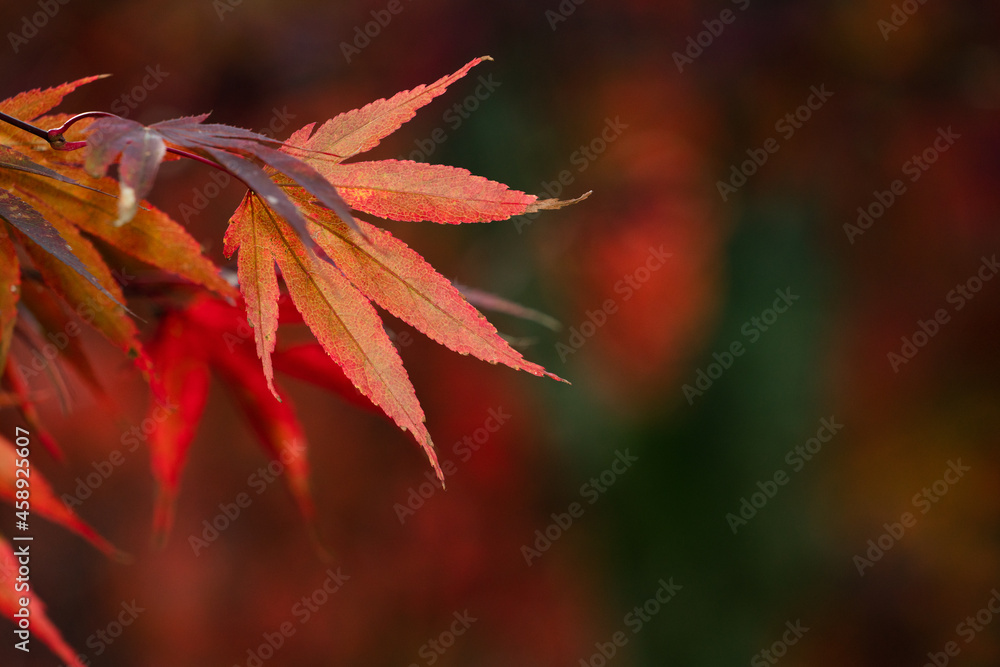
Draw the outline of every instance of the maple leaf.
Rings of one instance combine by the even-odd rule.
[[[278,294],[275,264],[280,269],[292,300],[326,352],[336,361],[359,390],[405,430],[409,430],[424,449],[439,478],[443,478],[420,405],[400,359],[372,305],[337,268],[310,255],[291,228],[254,194],[248,194],[233,217],[226,238],[226,250],[229,255],[239,246],[238,273],[241,285],[253,285],[244,293],[270,388],[277,398],[270,359],[276,340],[272,332],[276,331]]]
[[[119,213],[114,223],[118,227],[133,219],[138,209],[138,201],[150,191],[160,165],[168,151],[212,164],[228,171],[268,201],[271,206],[296,227],[302,239],[308,239],[303,216],[281,189],[270,178],[258,162],[279,172],[305,188],[322,203],[338,213],[344,220],[352,221],[349,209],[334,187],[309,165],[270,146],[282,143],[252,131],[221,124],[205,124],[208,114],[171,120],[144,126],[134,121],[116,117],[100,118],[88,128],[86,168],[92,176],[98,177],[104,174],[112,163],[119,159],[120,188]]]
[[[116,300],[79,260],[64,237],[29,204],[13,194],[11,190],[0,184],[0,217],[42,249],[79,274],[111,300]],[[13,112],[32,118],[58,104],[64,94],[75,88],[75,84],[65,84],[60,88],[23,94],[0,103],[0,111]],[[10,147],[0,144],[0,169],[14,170],[71,184],[78,185],[74,180],[48,167],[36,163],[26,156]],[[8,248],[7,252],[13,255],[12,249]],[[0,354],[0,363],[5,358]]]
[[[65,96],[71,93],[79,87],[109,76],[107,75],[93,75],[45,89],[35,89],[20,93],[0,103],[0,111],[25,121],[34,121],[48,113],[62,102]],[[19,143],[23,141],[23,136],[19,133],[15,134],[12,129],[5,126],[0,126],[0,141]]]
[[[379,411],[417,439],[443,485],[444,479],[416,392],[375,306],[383,309],[456,352],[561,381],[514,350],[470,301],[552,326],[551,318],[484,293],[456,287],[399,239],[368,222],[355,219],[352,210],[387,219],[455,224],[503,220],[580,201],[543,200],[458,168],[394,160],[344,163],[376,145],[485,58],[478,58],[446,77],[300,130],[284,143],[245,129],[206,122],[208,114],[144,125],[102,112],[51,114],[66,95],[96,76],[0,101],[0,185],[0,378],[4,383],[0,404],[16,406],[42,444],[58,459],[62,452],[40,422],[28,381],[35,372],[14,358],[26,348],[35,354],[50,340],[59,340],[60,354],[99,396],[102,390],[80,340],[67,334],[80,318],[127,355],[152,383],[155,428],[149,440],[152,468],[159,490],[153,523],[154,539],[162,541],[170,530],[184,465],[207,402],[212,373],[224,381],[270,459],[281,461],[289,490],[316,538],[305,432],[274,378],[276,371],[329,389],[353,403]],[[183,156],[231,173],[250,190],[230,220],[224,239],[227,258],[235,254],[239,291],[227,282],[186,230],[145,200],[164,161]],[[155,279],[132,286],[132,292],[153,302],[160,326],[145,350],[124,293],[129,281],[108,265],[108,248],[181,281],[158,293]],[[80,535],[113,558],[127,558],[61,502],[42,475],[33,474],[33,510]],[[35,600],[35,630],[68,665],[80,664]],[[0,498],[14,500],[16,470],[13,445],[0,438]],[[14,599],[3,577],[13,566],[11,547],[0,537],[0,613],[14,620]],[[315,342],[278,346],[278,323],[305,323],[315,336]],[[60,388],[58,368],[45,364],[44,370]],[[182,308],[174,305],[177,295],[194,294]],[[105,175],[117,163],[117,181]],[[239,333],[248,320],[253,332]]]
[[[153,522],[154,544],[161,544],[172,527],[178,486],[183,465],[208,398],[209,372],[207,360],[203,354],[191,354],[186,348],[193,343],[184,322],[178,315],[171,313],[164,317],[157,336],[149,347],[149,354],[160,381],[161,395],[154,398],[150,413],[157,425],[148,442],[150,450],[153,475],[159,486]]]
[[[12,226],[38,247],[79,274],[111,300],[117,302],[116,298],[95,278],[77,256],[65,238],[33,207],[7,190],[0,188],[0,217]],[[51,170],[34,164],[25,157],[8,148],[0,146],[0,168],[11,169],[75,184],[71,179],[66,178]]]
[[[14,289],[0,300],[0,354],[7,354],[26,270],[32,270],[78,313],[85,306],[89,322],[155,378],[154,399],[174,404],[151,438],[154,475],[161,487],[153,533],[164,536],[171,526],[173,507],[186,455],[207,400],[209,371],[225,377],[268,453],[275,458],[305,447],[301,428],[274,383],[275,367],[342,393],[357,402],[373,404],[418,441],[443,483],[443,478],[415,391],[374,306],[379,306],[456,352],[560,380],[514,350],[458,289],[404,243],[370,223],[353,219],[352,210],[390,219],[454,224],[493,221],[581,201],[543,200],[454,167],[393,160],[344,164],[345,160],[372,148],[485,58],[477,58],[449,76],[343,114],[319,126],[307,124],[284,143],[244,129],[206,122],[207,114],[144,125],[98,111],[68,116],[44,116],[70,91],[91,79],[18,96],[0,104],[0,112],[55,127],[47,132],[18,121],[14,122],[62,151],[85,147],[83,162],[39,145],[37,161],[0,144],[0,208],[12,228],[0,240],[0,249],[12,260],[4,277]],[[125,297],[99,252],[84,233],[149,264],[230,298],[234,292],[183,229],[145,201],[163,161],[176,156],[191,158],[229,172],[250,188],[224,235],[226,255],[237,254],[237,275],[263,375],[253,376],[247,354],[220,354],[218,329],[232,326],[233,307],[199,296],[187,308],[167,315],[147,357],[138,340],[136,326],[121,305]],[[299,316],[315,335],[318,342],[277,351],[277,323],[284,318],[279,276]],[[305,517],[313,514],[305,456],[293,457],[288,480]],[[36,326],[51,328],[65,322],[59,310],[35,294],[23,304],[36,316]],[[6,376],[28,418],[33,414],[22,377],[8,365]],[[537,313],[470,291],[481,303],[551,324]],[[120,191],[117,202],[104,194],[112,181],[103,175],[117,162]],[[74,364],[84,377],[93,375],[85,356],[74,350]],[[217,342],[192,346],[194,336]],[[17,266],[18,256],[29,260],[32,267]]]
[[[182,308],[171,309],[164,317],[147,349],[165,390],[165,397],[155,397],[149,405],[149,421],[158,424],[149,439],[153,475],[159,487],[153,525],[153,544],[162,546],[171,530],[182,472],[208,397],[208,377],[211,372],[221,379],[245,415],[265,452],[272,460],[281,462],[284,480],[296,502],[321,556],[326,556],[314,525],[315,509],[309,486],[308,445],[304,431],[289,402],[277,400],[261,372],[256,354],[247,344],[246,306],[197,295]],[[277,348],[273,354],[273,370],[331,391],[350,404],[382,414],[352,383],[320,344],[306,342]],[[474,297],[514,315],[537,319],[541,314],[484,293],[475,292]],[[286,297],[280,297],[276,308],[280,322],[289,325],[303,323],[303,316]],[[273,387],[279,397],[285,396],[277,382]],[[379,235],[373,231],[373,239],[378,243]]]
[[[60,297],[64,305],[127,354],[141,370],[148,371],[149,365],[138,337],[138,330],[125,306],[122,290],[100,252],[84,234],[98,239],[151,266],[227,296],[235,296],[235,290],[221,278],[216,267],[202,255],[200,245],[182,227],[148,203],[143,203],[130,226],[118,230],[113,224],[118,215],[115,198],[104,194],[115,187],[114,180],[89,176],[82,162],[71,154],[50,149],[47,142],[35,142],[32,158],[0,143],[0,217],[3,229],[0,244],[4,283],[11,292],[0,298],[0,362],[6,358],[16,317],[17,294],[25,271],[36,271],[43,282]],[[30,91],[0,102],[0,113],[48,125],[66,123],[67,116],[44,116],[72,90],[99,77],[90,77],[50,89]],[[4,125],[0,129],[1,142],[24,141]],[[71,129],[70,138],[81,138],[86,122]],[[60,319],[50,310],[50,322]]]
[[[314,524],[315,510],[309,489],[309,468],[304,431],[290,403],[278,401],[271,393],[261,371],[256,354],[246,343],[245,306],[233,304],[201,294],[194,297],[185,307],[171,310],[162,320],[156,335],[149,346],[149,353],[165,390],[165,399],[154,398],[150,406],[150,416],[157,425],[149,440],[152,457],[152,468],[159,490],[153,525],[154,544],[162,545],[171,529],[180,479],[197,426],[207,402],[210,372],[216,374],[230,391],[269,457],[280,462],[284,470],[283,476],[318,545]],[[349,402],[369,408],[373,405],[361,396],[347,380],[342,370],[314,342],[292,346],[275,353],[275,366],[283,372],[335,392]],[[287,321],[294,322],[296,313],[286,307],[279,307]],[[163,400],[170,406],[165,415]]]
[[[332,264],[310,254],[284,215],[256,193],[249,192],[231,219],[224,250],[230,258],[238,249],[237,269],[264,374],[274,396],[272,355],[277,341],[278,269],[294,304],[328,355],[337,362],[354,385],[421,445],[440,480],[444,481],[416,394],[371,302],[375,303],[456,352],[560,380],[536,364],[524,360],[454,286],[400,240],[361,220],[353,230],[335,210],[317,204],[308,191],[290,181],[277,180],[309,221],[308,232]],[[310,124],[293,134],[282,150],[297,154],[333,184],[352,208],[378,216],[401,220],[427,220],[451,224],[501,220],[536,210],[557,208],[572,203],[535,197],[456,168],[392,160],[342,164],[342,160],[371,148],[413,116],[414,112],[484,59],[476,59],[446,78],[336,117],[317,128]]]

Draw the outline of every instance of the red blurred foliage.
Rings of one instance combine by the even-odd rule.
[[[578,122],[579,127],[603,130],[607,118],[627,126],[597,159],[587,164],[581,183],[595,183],[595,194],[576,213],[572,224],[549,230],[540,246],[551,281],[560,282],[574,307],[565,323],[579,330],[582,323],[601,319],[586,315],[608,309],[607,324],[598,328],[579,362],[596,366],[586,369],[603,401],[624,410],[640,409],[673,385],[700,346],[718,310],[717,292],[724,277],[720,255],[727,235],[725,224],[718,211],[716,193],[708,187],[706,153],[714,120],[707,104],[699,101],[697,93],[683,84],[657,76],[655,67],[630,71],[606,70],[594,89],[587,89],[587,114]],[[595,131],[592,148],[599,150],[605,137]],[[669,253],[670,258],[659,262],[660,253]],[[563,354],[568,360],[577,361],[576,354]]]

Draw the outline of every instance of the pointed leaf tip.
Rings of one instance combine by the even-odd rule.
[[[153,476],[159,486],[154,513],[152,540],[165,541],[173,525],[177,494],[189,451],[207,402],[210,380],[208,364],[203,357],[204,350],[193,342],[203,340],[203,332],[190,326],[183,315],[172,313],[165,317],[155,339],[150,344],[149,359],[159,384],[148,409],[156,425],[148,440]]]
[[[531,213],[546,210],[556,210],[579,203],[589,198],[593,191],[588,191],[579,197],[570,200],[548,199],[539,199],[529,206],[523,213]]]
[[[453,283],[456,288],[468,302],[479,308],[507,314],[522,319],[535,322],[553,331],[557,332],[562,329],[562,323],[555,318],[545,313],[522,305],[488,292],[457,283]]]
[[[307,126],[290,137],[287,143],[296,143],[308,150],[316,150],[342,156],[342,160],[372,149],[383,139],[415,116],[417,110],[445,92],[448,86],[466,75],[470,69],[485,59],[493,60],[488,56],[474,59],[452,74],[445,76],[430,84],[420,85],[410,90],[400,92],[390,98],[377,100],[361,108],[343,113],[317,127]],[[315,129],[315,133],[309,138],[310,129]]]

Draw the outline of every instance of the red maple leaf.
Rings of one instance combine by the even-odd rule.
[[[406,244],[369,222],[355,219],[353,211],[395,220],[458,223],[496,221],[580,201],[544,200],[453,167],[395,160],[344,162],[375,146],[484,58],[479,58],[440,80],[300,129],[284,143],[244,129],[205,122],[207,115],[165,121],[148,126],[100,112],[45,116],[73,89],[98,77],[19,95],[0,103],[0,175],[0,377],[9,391],[0,397],[19,408],[53,456],[61,453],[39,423],[27,382],[34,373],[10,352],[17,337],[29,348],[76,325],[75,314],[127,354],[152,382],[157,426],[150,439],[153,472],[160,488],[153,533],[162,541],[172,525],[174,503],[188,452],[206,405],[212,372],[226,383],[269,456],[283,462],[287,481],[303,516],[310,522],[314,516],[304,430],[274,380],[275,369],[332,390],[348,400],[381,411],[417,439],[443,485],[444,478],[412,383],[375,307],[383,309],[456,352],[559,380],[512,348],[469,300],[550,323],[542,315],[472,290],[469,299]],[[238,293],[184,229],[145,200],[165,159],[189,158],[232,174],[250,190],[230,220],[224,239],[227,258],[237,254]],[[111,248],[180,283],[164,296],[156,278],[130,288],[155,305],[159,327],[145,351],[122,288],[104,258],[103,247]],[[71,511],[40,476],[35,477],[35,510],[86,537],[106,553],[119,554]],[[101,391],[81,343],[67,338],[64,358],[89,385]],[[307,325],[316,341],[278,346],[278,321]],[[0,498],[12,499],[9,454],[6,441],[0,441]],[[62,658],[69,651],[53,628],[44,638]],[[0,584],[0,612],[14,619],[7,590]],[[118,181],[103,176],[117,162]],[[0,542],[0,569],[10,547]],[[25,150],[23,130],[36,137]]]
[[[515,351],[452,284],[403,243],[375,226],[359,221],[360,232],[353,230],[337,212],[315,200],[308,189],[289,179],[275,176],[308,222],[308,232],[326,257],[313,254],[278,210],[257,192],[249,192],[230,221],[225,248],[229,257],[238,250],[238,276],[266,378],[274,394],[271,356],[277,342],[279,271],[292,300],[326,352],[336,361],[353,384],[422,445],[441,482],[443,478],[415,391],[373,305],[372,301],[452,350],[559,380]],[[311,124],[294,133],[282,150],[298,154],[334,185],[352,209],[391,219],[455,223],[500,220],[532,211],[562,207],[569,202],[543,200],[452,167],[393,160],[345,164],[341,161],[373,147],[482,59],[475,59],[450,77],[340,115],[317,128]]]

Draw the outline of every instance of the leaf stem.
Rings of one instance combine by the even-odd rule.
[[[245,185],[249,190],[254,191],[252,187],[244,180],[218,163],[203,157],[195,153],[180,149],[168,146],[166,151],[198,162],[218,169],[228,174]]]
[[[98,111],[91,111],[78,114],[65,121],[62,126],[48,130],[48,135],[50,136],[61,135],[75,123],[86,118],[97,117],[119,117],[114,114],[108,112]]]
[[[87,118],[102,117],[108,117],[121,118],[115,114],[101,111],[90,111],[78,114],[68,119],[59,127],[46,130],[1,112],[0,113],[0,122],[5,122],[11,125],[45,140],[55,150],[69,151],[79,149],[87,145],[86,141],[67,142],[63,135],[70,127],[79,121]],[[167,152],[196,161],[223,171],[240,181],[250,190],[255,191],[245,180],[216,162],[189,151],[171,147],[166,147]]]
[[[114,114],[108,112],[96,111],[91,111],[78,114],[66,120],[62,126],[48,130],[45,137],[54,150],[62,150],[67,151],[79,149],[86,145],[86,141],[66,142],[63,135],[72,125],[79,121],[87,118],[100,117],[119,117]]]
[[[48,133],[44,130],[29,123],[0,112],[0,120],[20,129],[35,135],[49,142],[50,140]]]
[[[86,145],[86,141],[67,142],[63,135],[67,129],[80,120],[91,117],[106,117],[115,115],[107,112],[93,111],[79,114],[70,118],[61,127],[46,130],[1,112],[0,113],[0,120],[45,140],[53,149],[67,151],[79,149]]]

